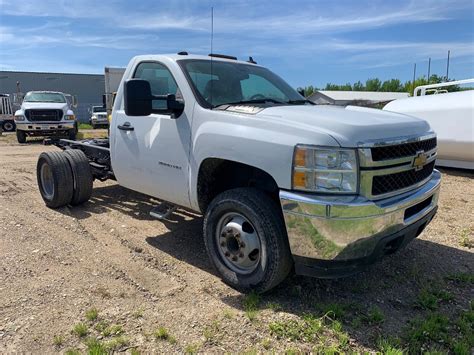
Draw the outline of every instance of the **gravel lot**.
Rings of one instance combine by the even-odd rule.
[[[0,353],[40,353],[63,352],[74,349],[84,352],[95,347],[132,353],[165,352],[293,352],[333,348],[342,351],[386,351],[389,343],[399,349],[423,349],[455,350],[449,339],[426,336],[412,337],[413,331],[421,327],[414,319],[424,320],[436,314],[448,319],[447,335],[471,348],[468,337],[462,338],[458,322],[468,310],[474,297],[474,174],[455,170],[444,170],[439,213],[422,235],[405,249],[357,276],[339,280],[319,280],[293,276],[269,294],[262,296],[244,296],[223,284],[211,266],[203,246],[201,217],[180,209],[169,222],[164,223],[149,217],[148,212],[157,201],[125,189],[112,182],[94,184],[94,194],[89,202],[80,207],[52,210],[45,207],[37,188],[35,167],[38,155],[43,151],[58,149],[34,142],[19,146],[10,135],[0,137]],[[472,320],[467,326],[468,333],[473,330]]]

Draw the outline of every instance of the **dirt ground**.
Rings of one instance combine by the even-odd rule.
[[[244,296],[222,283],[208,260],[202,240],[202,217],[180,209],[167,223],[150,218],[148,213],[156,202],[151,198],[125,189],[112,182],[95,182],[92,199],[82,206],[55,210],[46,208],[38,191],[36,179],[36,163],[39,152],[58,149],[35,142],[19,146],[10,135],[0,139],[0,353],[19,353],[86,352],[102,346],[109,350],[137,353],[161,352],[216,353],[265,352],[269,351],[294,353],[335,349],[342,352],[351,351],[388,352],[388,342],[398,349],[437,349],[456,352],[456,346],[425,332],[413,337],[421,322],[436,314],[447,318],[447,334],[455,338],[465,330],[455,327],[472,305],[474,297],[474,174],[455,170],[443,170],[443,181],[438,214],[421,236],[406,248],[359,275],[339,280],[321,280],[292,276],[272,292],[263,296]],[[468,338],[459,338],[465,350],[471,346]],[[472,331],[472,319],[466,332]]]

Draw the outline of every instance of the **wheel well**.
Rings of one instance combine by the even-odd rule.
[[[268,193],[270,197],[278,202],[278,186],[272,176],[260,169],[249,165],[233,161],[215,158],[207,158],[201,164],[199,170],[197,189],[199,205],[201,212],[204,213],[212,200],[220,193],[230,189],[241,187],[255,187]]]

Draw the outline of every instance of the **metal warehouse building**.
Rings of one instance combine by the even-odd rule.
[[[102,105],[102,96],[104,93],[104,75],[100,74],[80,74],[58,73],[30,72],[0,71],[0,93],[11,94],[17,92],[17,82],[20,82],[20,90],[24,93],[34,90],[42,90],[59,91],[73,95],[77,95],[79,105],[74,111],[79,121],[83,122],[87,122],[89,118],[88,108],[92,105]]]

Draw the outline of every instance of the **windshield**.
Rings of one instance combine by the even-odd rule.
[[[212,61],[212,75],[211,72],[211,60],[181,60],[179,63],[190,80],[196,95],[201,104],[206,107],[214,107],[226,104],[251,103],[296,104],[306,103],[305,99],[282,79],[269,70],[265,68],[249,64],[236,63],[219,61]]]
[[[34,92],[29,92],[31,93],[27,93],[23,101],[26,102],[45,102],[62,103],[66,103],[66,100],[63,94],[59,93]]]
[[[93,106],[93,110],[94,114],[96,112],[106,112],[106,111],[105,107],[99,106],[95,106],[94,108]]]

